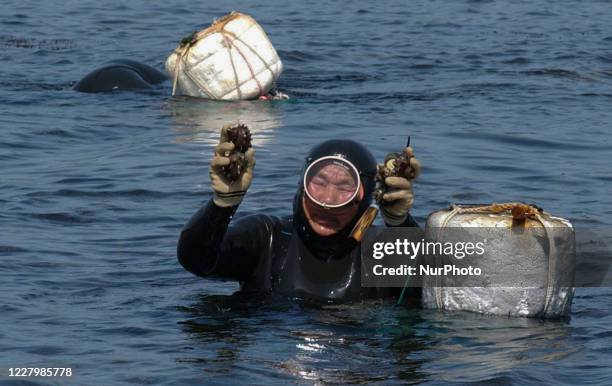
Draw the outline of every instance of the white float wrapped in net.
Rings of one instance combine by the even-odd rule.
[[[255,99],[269,92],[282,72],[283,65],[267,35],[259,24],[249,15],[233,12],[216,21],[209,27],[185,39],[181,43],[166,60],[165,67],[173,83],[173,95],[186,95],[216,100],[238,100]]]
[[[574,292],[575,252],[575,240],[573,227],[568,220],[552,216],[535,207],[519,203],[509,203],[484,206],[455,205],[450,208],[432,213],[427,220],[426,239],[442,242],[456,242],[460,238],[465,242],[484,242],[484,254],[476,260],[453,260],[453,264],[464,267],[476,261],[484,275],[475,281],[462,277],[429,276],[423,277],[423,290],[422,303],[424,307],[458,311],[469,311],[487,314],[530,317],[553,318],[565,317],[569,314]],[[437,261],[438,266],[449,263],[449,257],[435,257],[447,261]]]

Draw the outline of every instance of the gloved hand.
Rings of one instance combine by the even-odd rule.
[[[411,182],[408,178],[401,176],[391,176],[384,179],[385,192],[383,192],[382,199],[380,203],[381,214],[386,224],[394,226],[402,224],[407,218],[410,210],[413,204],[414,198],[412,190]],[[413,156],[413,151],[411,147],[407,147],[405,151],[410,161],[410,166],[413,170],[414,179],[420,174],[421,166],[420,162]]]
[[[226,125],[221,129],[220,142],[215,148],[215,153],[211,163],[209,173],[211,181],[211,185],[214,192],[213,200],[216,205],[222,207],[239,206],[251,183],[255,164],[254,151],[252,147],[245,152],[245,165],[243,170],[236,180],[229,179],[226,174],[224,168],[230,164],[230,156],[235,146],[228,138],[227,131],[231,126]]]

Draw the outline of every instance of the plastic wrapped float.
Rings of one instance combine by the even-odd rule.
[[[250,16],[235,11],[213,22],[211,26],[184,39],[165,61],[166,70],[173,82],[173,95],[185,95],[215,100],[224,100],[228,101],[254,99],[268,94],[283,71],[283,65],[274,47],[262,27]]]
[[[520,203],[486,205],[454,205],[447,209],[434,212],[428,217],[425,234],[425,239],[442,242],[455,242],[459,239],[466,242],[486,242],[483,255],[478,257],[478,264],[484,276],[475,280],[459,276],[423,276],[423,286],[422,305],[427,308],[456,311],[468,311],[486,314],[512,316],[548,318],[564,318],[570,313],[574,291],[575,253],[575,242],[574,229],[568,220],[553,216],[536,207]],[[452,259],[452,264],[464,268],[475,261]],[[442,255],[436,257],[439,266],[449,263],[451,258]]]

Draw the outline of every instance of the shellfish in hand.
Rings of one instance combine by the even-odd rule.
[[[251,142],[251,133],[247,126],[243,124],[238,124],[238,125],[228,128],[226,132],[227,138],[227,142],[230,142],[234,144],[234,149],[225,155],[231,160],[228,165],[223,167],[223,172],[228,179],[232,181],[237,180],[246,168],[247,164],[245,153],[248,149],[252,147]]]
[[[414,156],[412,148],[413,147],[407,146],[402,153],[388,153],[383,163],[378,165],[376,177],[377,187],[374,193],[375,200],[380,203],[382,199],[383,194],[387,192],[387,187],[384,180],[389,177],[401,177],[411,181],[417,178],[420,173],[420,163]]]

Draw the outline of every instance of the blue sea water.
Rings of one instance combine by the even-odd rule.
[[[612,289],[578,288],[570,321],[544,321],[402,309],[381,301],[345,306],[313,307],[280,299],[274,302],[232,296],[237,284],[204,280],[184,272],[175,259],[176,242],[182,225],[210,196],[208,165],[221,124],[240,119],[253,128],[257,158],[254,182],[238,213],[288,214],[304,154],[309,147],[324,139],[343,137],[362,141],[380,160],[411,135],[415,151],[425,168],[415,187],[414,215],[422,222],[428,214],[453,202],[499,202],[513,200],[533,202],[583,228],[611,227],[612,28],[609,22],[612,6],[608,1],[391,1],[305,2],[259,1],[172,2],[67,0],[61,1],[4,0],[0,24],[0,244],[0,384],[27,384],[8,377],[8,367],[72,367],[73,379],[27,378],[28,384],[193,384],[378,383],[612,384]],[[293,98],[287,102],[214,103],[182,97],[171,98],[169,81],[149,93],[80,94],[70,89],[75,82],[108,59],[129,58],[162,69],[164,60],[181,38],[233,9],[254,15],[269,34],[286,66],[279,87]]]

